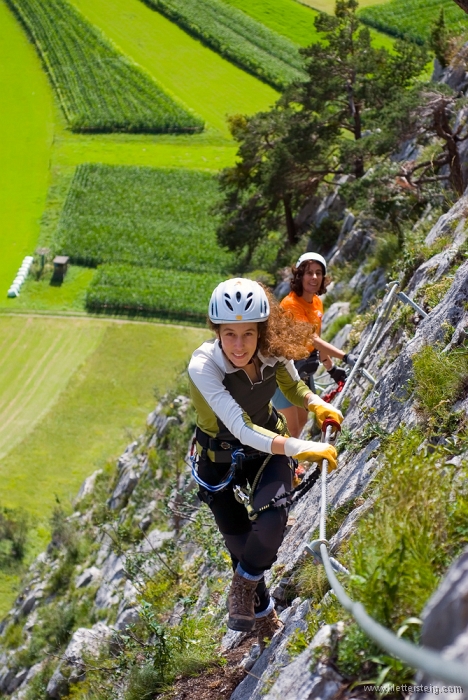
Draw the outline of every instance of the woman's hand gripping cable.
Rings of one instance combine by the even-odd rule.
[[[344,418],[340,410],[326,402],[317,395],[312,393],[307,396],[307,407],[310,412],[314,413],[320,428],[322,427],[323,422],[327,419],[331,419],[340,425]]]
[[[314,462],[321,464],[324,459],[328,461],[328,473],[337,468],[337,453],[335,447],[327,443],[304,440],[291,437],[286,439],[284,446],[284,451],[287,456],[299,460]]]

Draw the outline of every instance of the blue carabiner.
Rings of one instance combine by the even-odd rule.
[[[191,472],[194,479],[198,484],[210,492],[215,493],[224,489],[232,480],[234,476],[235,470],[235,463],[232,462],[230,468],[224,481],[217,485],[213,485],[207,484],[204,480],[199,477],[196,464],[197,456],[193,455],[190,459],[191,459],[192,465]]]

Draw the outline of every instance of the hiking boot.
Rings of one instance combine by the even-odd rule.
[[[284,625],[279,619],[274,608],[268,615],[256,619],[255,631],[257,635],[260,648],[260,653],[262,653],[266,646],[266,643],[273,637],[275,633],[282,629]]]
[[[229,614],[227,626],[231,629],[237,631],[251,631],[255,624],[254,601],[255,592],[258,582],[247,579],[243,577],[236,571],[233,577],[228,597],[228,606]]]

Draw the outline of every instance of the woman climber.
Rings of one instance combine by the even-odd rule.
[[[279,306],[260,284],[247,279],[237,278],[220,283],[213,291],[209,305],[209,322],[217,337],[202,344],[193,354],[188,368],[192,401],[197,415],[196,445],[197,455],[192,472],[199,485],[199,496],[210,508],[232,559],[234,573],[228,597],[228,627],[240,631],[256,630],[261,648],[281,625],[278,619],[264,579],[264,572],[272,566],[283,538],[288,515],[282,495],[291,490],[294,465],[292,458],[314,461],[328,460],[330,470],[336,467],[336,451],[333,445],[288,437],[285,421],[270,404],[277,385],[293,404],[313,412],[320,425],[327,417],[341,423],[342,413],[323,401],[302,382],[290,358],[305,356],[308,334],[282,311]],[[252,506],[257,511],[276,497],[276,507],[269,506],[252,521],[245,507],[235,497],[236,487],[253,485]]]
[[[319,254],[311,252],[300,256],[295,266],[292,267],[292,277],[290,283],[291,292],[281,301],[281,307],[290,313],[297,322],[308,324],[309,332],[308,357],[295,362],[300,377],[315,391],[313,376],[321,361],[329,375],[337,384],[346,380],[346,371],[334,365],[331,356],[353,366],[357,358],[350,354],[346,354],[341,350],[320,338],[323,309],[323,305],[319,295],[324,294],[330,281],[327,275],[327,267],[325,259]],[[304,407],[295,405],[286,397],[279,387],[273,398],[273,404],[286,418],[290,434],[295,437],[299,437],[307,420],[307,411]]]

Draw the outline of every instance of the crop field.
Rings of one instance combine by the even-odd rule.
[[[108,166],[87,164],[77,168],[58,226],[54,249],[69,256],[74,263],[91,267],[101,264],[86,295],[86,308],[91,311],[103,310],[113,313],[137,313],[199,321],[204,319],[209,292],[222,278],[233,264],[233,256],[217,247],[215,237],[216,218],[211,211],[218,198],[217,183],[211,174],[196,171]]]
[[[0,151],[0,217],[1,223],[0,246],[0,279],[3,287],[1,302],[6,302],[6,291],[11,283],[24,257],[34,249],[39,230],[39,220],[45,203],[49,179],[49,158],[53,133],[51,125],[53,112],[53,99],[47,79],[42,70],[35,51],[7,6],[0,1],[0,23],[2,35],[0,43],[0,92],[1,96],[0,125],[2,140]]]
[[[47,4],[40,0],[7,0],[25,27],[37,47],[55,90],[69,126],[73,131],[88,132],[124,131],[161,133],[166,132],[197,131],[203,129],[203,122],[174,101],[144,72],[120,53],[65,0],[48,0]]]
[[[167,16],[221,55],[280,90],[293,80],[303,78],[302,63],[297,46],[279,34],[270,30],[263,24],[254,20],[248,15],[227,4],[221,0],[199,0],[195,3],[188,3],[184,0],[143,0],[150,6]]]
[[[205,121],[206,127],[214,128],[225,136],[229,135],[225,115],[240,113],[250,114],[268,108],[278,98],[278,93],[269,86],[237,67],[202,44],[174,23],[139,0],[113,0],[110,6],[109,0],[72,0],[73,4],[126,54],[140,65],[164,87],[165,91],[181,100]]]
[[[70,189],[58,227],[55,249],[59,252],[70,256],[73,262],[89,266],[112,262],[196,272],[221,272],[233,258],[216,247],[214,235],[215,219],[210,210],[217,200],[217,183],[211,174],[193,171],[94,165],[81,165],[77,170]]]
[[[224,276],[217,274],[204,274],[181,272],[176,270],[117,265],[101,265],[86,294],[86,308],[92,312],[105,311],[115,313],[148,315],[176,319],[203,322],[206,318],[207,303],[214,287],[223,280]]]
[[[443,7],[447,27],[457,32],[461,33],[467,29],[467,15],[451,0],[391,0],[383,5],[365,8],[359,13],[361,20],[370,26],[396,37],[407,37],[419,43],[423,43],[428,40],[432,24],[438,19],[440,11]]]

